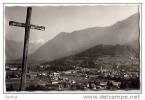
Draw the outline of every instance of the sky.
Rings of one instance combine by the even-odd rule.
[[[52,39],[57,35],[62,32],[66,32],[70,33],[73,31],[79,30],[91,27],[104,27],[109,26],[117,22],[125,19],[134,14],[138,12],[138,5],[95,5],[91,6],[89,5],[79,6],[75,5],[71,6],[67,6],[61,5],[63,6],[33,6],[32,9],[31,24],[43,26],[45,26],[45,31],[43,31],[31,29],[30,34],[30,42],[33,43],[44,43],[47,41]],[[9,21],[14,21],[21,22],[25,23],[26,17],[26,9],[28,9],[24,6],[6,6],[5,9],[5,38],[10,40],[19,41],[23,41],[24,39],[24,28],[20,27],[10,26],[8,25]]]

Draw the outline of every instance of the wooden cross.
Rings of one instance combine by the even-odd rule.
[[[9,23],[10,26],[12,26],[25,27],[25,31],[24,44],[23,53],[22,68],[21,78],[20,85],[20,91],[24,91],[26,87],[26,80],[27,66],[27,61],[28,47],[29,41],[30,29],[35,29],[44,31],[45,29],[45,27],[43,26],[39,26],[30,24],[31,16],[32,8],[30,7],[27,8],[26,23],[22,23],[11,21]]]

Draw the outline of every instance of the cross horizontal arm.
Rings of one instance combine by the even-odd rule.
[[[26,26],[25,23],[16,22],[12,21],[11,22],[10,20],[9,25],[12,26],[25,27]],[[44,26],[32,25],[31,23],[30,28],[33,29],[44,31],[45,29],[45,27]]]

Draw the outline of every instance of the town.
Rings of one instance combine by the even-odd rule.
[[[112,90],[134,90],[140,89],[140,72],[138,59],[131,57],[129,58],[133,60],[122,60],[108,61],[108,58],[109,57],[109,59],[118,59],[115,55],[115,57],[107,56],[99,57],[95,60],[93,59],[89,60],[86,58],[84,58],[88,60],[81,59],[79,56],[79,60],[73,60],[77,58],[76,56],[74,57],[70,57],[66,59],[57,60],[49,63],[39,64],[28,64],[27,75],[27,86],[26,90],[29,91],[37,91],[41,90],[46,91],[91,91]],[[20,79],[21,73],[21,64],[7,64],[6,67],[6,87],[7,91],[18,91],[19,89]],[[120,55],[119,60],[121,57]]]

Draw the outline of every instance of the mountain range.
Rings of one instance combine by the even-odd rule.
[[[34,52],[29,55],[28,60],[38,62],[45,62],[50,61],[64,57],[76,54],[84,51],[97,45],[103,44],[104,45],[114,45],[118,44],[123,45],[128,45],[138,51],[139,49],[139,13],[137,13],[133,15],[122,21],[120,21],[110,26],[104,27],[93,27],[80,30],[74,31],[71,33],[62,32],[55,37],[51,40],[50,40],[43,45]],[[18,48],[17,43],[12,44],[13,42],[6,41],[6,49],[5,49],[8,60],[10,58],[21,58],[22,55],[16,50],[11,49],[14,48]],[[23,51],[19,49],[19,51],[20,51],[22,52]]]

